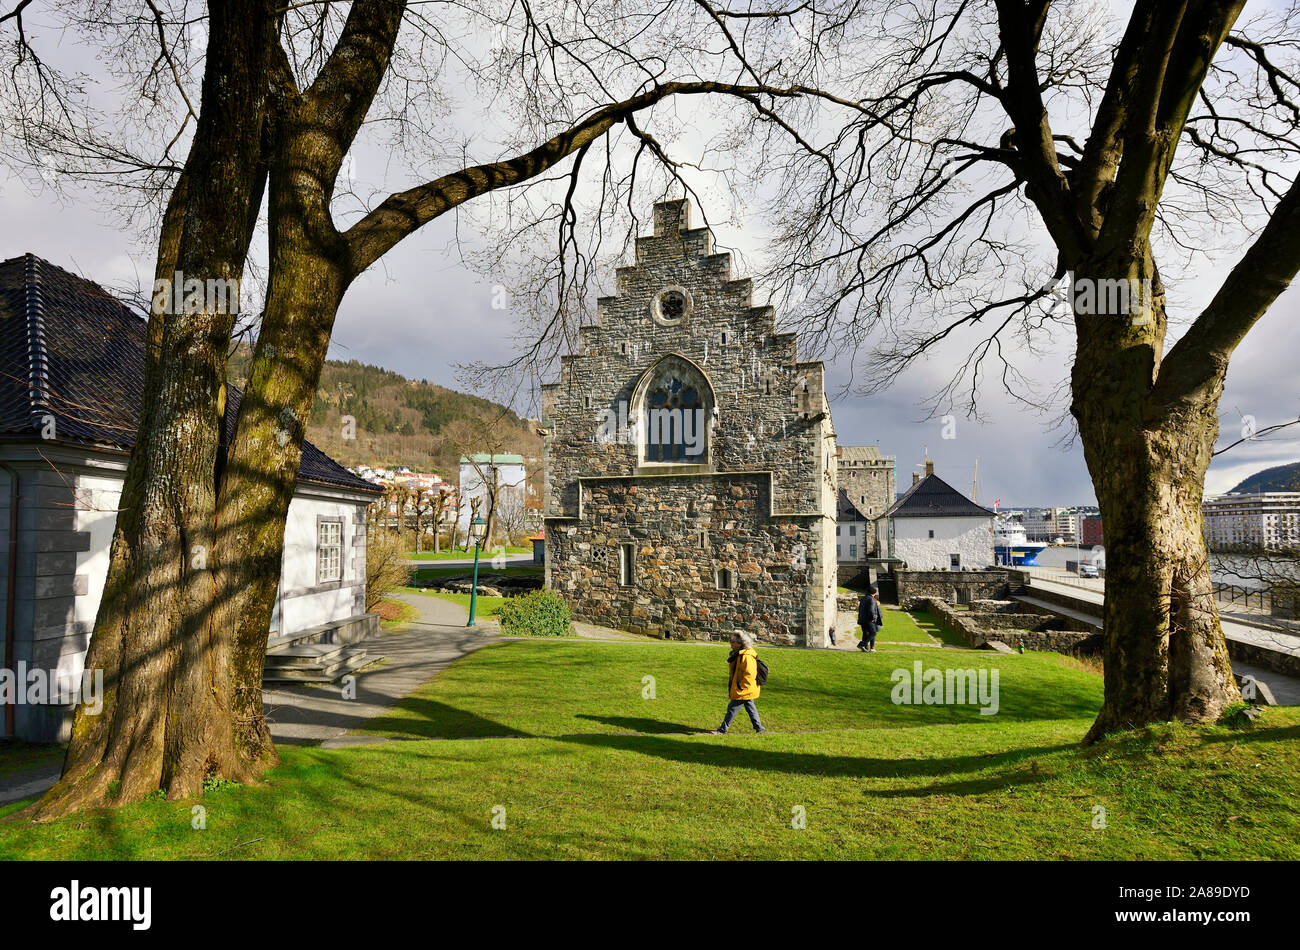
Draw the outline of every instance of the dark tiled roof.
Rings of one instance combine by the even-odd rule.
[[[993,512],[978,505],[952,487],[934,474],[929,474],[915,484],[886,511],[883,517],[920,517],[951,516],[970,517],[993,516]]]
[[[96,445],[129,450],[134,443],[143,396],[146,322],[96,284],[29,254],[0,262],[0,436],[30,439],[40,436],[44,417],[53,416],[57,441]],[[351,473],[304,440],[298,479],[375,493],[375,487]],[[224,437],[233,435],[240,393],[232,387],[228,394]]]
[[[845,489],[840,488],[837,495],[837,521],[856,520],[866,521],[870,519],[849,497]]]

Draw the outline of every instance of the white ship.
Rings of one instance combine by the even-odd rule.
[[[994,524],[994,547],[995,563],[1003,565],[1033,565],[1039,553],[1048,546],[1045,542],[1029,542],[1024,526],[1019,522],[1000,518]]]

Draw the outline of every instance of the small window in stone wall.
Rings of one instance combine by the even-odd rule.
[[[935,538],[934,537],[934,531],[935,530],[931,529],[928,532],[928,537],[931,539]]]
[[[734,590],[736,586],[735,572],[728,568],[718,568],[715,573],[715,582],[717,590]]]
[[[636,545],[631,543],[624,543],[619,545],[619,583],[623,586],[633,586],[635,578],[635,561]]]

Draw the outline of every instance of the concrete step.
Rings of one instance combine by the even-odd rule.
[[[318,667],[336,659],[347,648],[342,644],[310,643],[299,643],[268,650],[265,660],[268,667],[278,669]]]
[[[364,648],[356,647],[345,647],[335,656],[312,666],[292,667],[269,667],[264,671],[263,684],[318,683],[334,683],[342,677],[382,658],[369,656]]]

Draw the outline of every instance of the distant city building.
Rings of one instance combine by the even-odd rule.
[[[909,570],[925,570],[983,568],[994,564],[993,512],[978,505],[935,475],[933,462],[926,460],[924,478],[914,474],[914,485],[876,521],[878,549],[882,555],[903,561]]]
[[[1300,492],[1267,492],[1263,493],[1232,493],[1205,499],[1202,507],[1205,539],[1210,550],[1234,551],[1275,551],[1300,549]]]
[[[1079,523],[1080,528],[1079,537],[1079,543],[1085,546],[1095,546],[1104,545],[1104,537],[1103,524],[1100,515],[1085,515],[1080,518]]]

